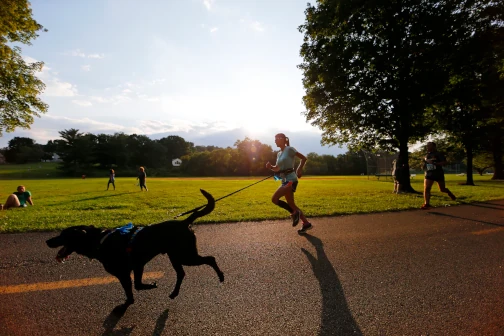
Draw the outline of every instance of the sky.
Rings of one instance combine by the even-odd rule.
[[[0,147],[6,147],[9,140],[16,136],[31,138],[42,144],[59,138],[58,131],[75,128],[83,132],[112,134],[118,132],[144,134],[155,140],[170,135],[178,135],[197,145],[227,147],[246,137],[258,140],[275,148],[274,135],[279,132],[286,133],[294,147],[304,154],[311,153],[337,155],[345,152],[346,148],[320,146],[321,131],[307,122],[304,116],[302,73],[297,67],[302,61],[299,52],[304,37],[297,29],[303,23],[307,0],[92,0],[74,1],[52,0],[31,0],[34,18],[47,29],[29,46],[22,45],[23,56],[27,62],[43,61],[46,65],[38,75],[47,86],[40,98],[50,106],[48,112],[35,120],[30,130],[17,129],[0,137]]]

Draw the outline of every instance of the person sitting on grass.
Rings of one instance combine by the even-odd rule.
[[[6,210],[10,208],[25,207],[27,206],[27,203],[33,206],[34,205],[33,201],[31,197],[31,193],[24,188],[26,187],[22,185],[17,187],[17,191],[10,195],[8,197],[5,203],[5,204],[0,206],[0,210]]]

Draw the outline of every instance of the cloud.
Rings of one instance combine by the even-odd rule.
[[[23,56],[23,60],[27,63],[34,63],[38,62],[37,60],[29,56]]]
[[[105,57],[104,54],[100,54],[96,53],[92,54],[87,54],[80,50],[80,49],[76,49],[69,52],[66,52],[63,54],[75,57],[88,58],[90,58],[101,59]]]
[[[256,31],[261,32],[265,31],[264,25],[261,23],[257,21],[255,21],[250,24],[250,26],[251,28]]]
[[[81,68],[81,70],[88,72],[91,70],[91,65],[82,65]]]
[[[68,82],[61,81],[57,76],[57,72],[52,71],[50,67],[49,67],[44,64],[42,71],[38,72],[35,74],[38,78],[42,79],[46,87],[42,95],[46,96],[57,97],[69,97],[76,96],[78,92],[76,86]],[[33,58],[28,56],[24,56],[23,59],[28,63],[39,62]]]
[[[90,54],[86,56],[88,57],[86,58],[90,58],[101,59],[105,57],[104,54]]]
[[[205,7],[206,7],[208,11],[212,10],[212,8],[215,2],[215,0],[203,0],[203,3]]]
[[[61,97],[71,97],[77,95],[77,90],[76,86],[70,83],[61,81],[55,77],[45,81],[46,87],[43,93],[44,96]]]
[[[210,33],[214,33],[214,32],[218,31],[218,28],[216,27],[214,27],[210,29]]]
[[[165,78],[161,78],[159,79],[155,79],[149,82],[148,83],[148,84],[153,85],[155,85],[160,84],[165,82],[166,80]]]
[[[88,101],[84,100],[72,100],[72,104],[73,103],[80,106],[87,107],[92,106],[92,103]]]
[[[145,134],[142,130],[137,127],[131,127],[115,123],[98,121],[87,117],[81,118],[73,118],[61,116],[56,116],[48,114],[43,117],[45,123],[51,125],[53,129],[61,130],[70,128],[74,128],[78,129],[82,132],[87,132],[95,134],[102,133],[112,134],[118,132],[123,132],[129,134],[137,133],[138,134]]]
[[[42,79],[47,78],[48,76],[48,74],[51,69],[45,64],[44,64],[41,71],[34,74],[38,77]],[[29,56],[23,56],[24,61],[27,63],[34,63],[39,62],[39,61]]]
[[[133,99],[123,94],[118,94],[109,97],[95,96],[89,96],[89,99],[95,102],[101,103],[104,104],[110,104],[117,105],[123,103],[129,102]],[[131,90],[126,89],[123,91],[127,91],[131,92]],[[123,92],[126,94],[129,92]]]

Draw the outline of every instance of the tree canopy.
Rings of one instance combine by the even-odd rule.
[[[37,96],[42,93],[45,87],[44,83],[36,77],[36,73],[42,70],[43,62],[37,62],[29,63],[24,60],[21,54],[21,49],[16,43],[30,45],[32,40],[38,36],[37,32],[45,29],[33,19],[30,4],[27,0],[1,0],[0,5],[0,137],[4,131],[11,132],[18,127],[29,129],[34,120],[33,116],[38,117],[47,111],[48,106]]]
[[[474,58],[465,58],[458,46],[462,43],[466,49],[477,28],[486,27],[491,13],[495,20],[502,19],[502,3],[490,0],[460,0],[454,1],[420,0],[318,0],[316,6],[308,4],[305,22],[298,28],[305,38],[300,51],[303,61],[299,66],[303,73],[305,114],[306,120],[323,131],[322,142],[326,144],[346,144],[353,149],[370,148],[399,151],[407,161],[409,144],[424,139],[429,135],[443,132],[436,120],[441,115],[427,113],[428,109],[438,103],[450,82],[454,80],[454,65],[463,63],[469,69]],[[464,83],[471,83],[466,75]],[[411,189],[408,180],[405,185]],[[469,90],[477,90],[473,85]]]

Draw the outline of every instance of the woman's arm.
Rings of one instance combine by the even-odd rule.
[[[266,164],[266,168],[272,170],[274,172],[278,172],[280,170],[278,166],[274,165],[270,165],[272,164],[268,161]]]
[[[301,161],[297,169],[296,170],[296,174],[300,179],[302,176],[302,172],[305,165],[307,161],[307,158],[302,154],[298,152],[295,153],[296,157],[298,157]]]

